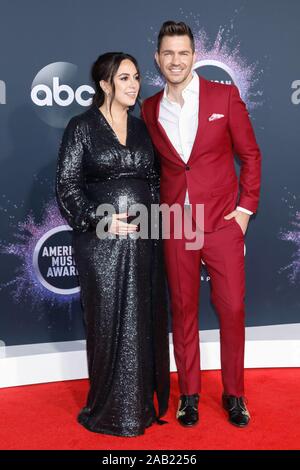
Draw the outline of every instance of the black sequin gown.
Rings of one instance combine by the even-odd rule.
[[[118,236],[114,239],[98,239],[95,228],[100,217],[95,214],[99,203],[108,203],[114,206],[117,213],[124,212],[124,208],[120,206],[120,197],[126,196],[129,204],[142,203],[148,207],[158,201],[158,178],[152,145],[144,123],[138,118],[128,115],[126,146],[121,145],[115,133],[97,107],[93,105],[88,111],[71,119],[63,135],[57,168],[56,191],[59,208],[73,231],[74,256],[78,271],[87,337],[87,351],[90,386],[87,403],[78,416],[79,422],[91,431],[123,436],[137,436],[167,411],[169,392],[169,355],[167,313],[161,240],[123,238]],[[153,396],[156,391],[159,407],[158,413],[154,408]]]

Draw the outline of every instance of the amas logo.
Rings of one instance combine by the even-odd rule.
[[[6,104],[6,83],[2,80],[0,80],[0,104]]]
[[[72,237],[72,229],[66,225],[61,225],[46,232],[38,241],[34,249],[33,256],[33,266],[37,277],[41,284],[53,293],[67,295],[74,294],[80,291],[78,280],[78,274],[73,256]]]
[[[92,101],[92,97],[95,92],[91,86],[86,84],[82,85],[78,84],[78,67],[74,64],[66,62],[55,62],[48,65],[41,69],[35,77],[32,83],[31,90],[31,99],[39,118],[52,127],[60,128],[64,128],[72,116],[81,112],[83,107],[91,106]]]
[[[291,88],[296,91],[294,91],[291,96],[291,100],[292,104],[296,105],[300,104],[300,80],[294,80],[291,85]]]
[[[44,213],[41,221],[37,223],[30,212],[23,221],[18,220],[15,230],[15,236],[16,240],[7,244],[1,244],[1,252],[6,254],[15,256],[20,262],[16,264],[16,268],[13,278],[6,284],[0,283],[0,290],[7,286],[11,289],[10,294],[14,302],[19,303],[27,301],[30,306],[42,305],[46,300],[50,309],[56,309],[58,305],[67,304],[78,298],[80,290],[79,280],[73,250],[73,232],[71,227],[67,225],[58,208],[56,200],[50,200],[44,208]]]
[[[194,65],[194,70],[200,71],[201,75],[208,79],[208,80],[213,81],[220,83],[227,84],[234,84],[232,83],[238,84],[238,80],[236,79],[235,72],[229,65],[218,60],[206,59],[197,61]],[[201,71],[199,70],[201,67]]]

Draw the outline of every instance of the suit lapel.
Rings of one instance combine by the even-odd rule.
[[[159,117],[160,103],[163,96],[164,90],[163,90],[157,95],[157,99],[155,109],[155,123],[157,127],[159,133],[164,142],[168,147],[171,153],[181,164],[181,165],[185,165],[182,159],[172,144],[165,130],[159,121]]]
[[[199,97],[198,125],[198,126],[194,142],[188,162],[189,164],[196,154],[197,147],[199,143],[203,137],[205,128],[207,124],[208,105],[208,101],[207,86],[206,80],[199,76],[199,84],[200,88]]]

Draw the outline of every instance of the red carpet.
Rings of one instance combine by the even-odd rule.
[[[154,449],[170,450],[233,449],[279,449],[300,449],[300,369],[259,369],[246,371],[246,381],[248,404],[252,419],[248,428],[242,429],[236,428],[228,423],[225,413],[220,406],[221,386],[219,371],[207,371],[203,373],[203,391],[200,403],[201,422],[197,427],[190,429],[181,428],[176,422],[175,415],[178,394],[176,374],[172,374],[172,390],[169,411],[165,418],[170,423],[163,426],[155,425],[148,429],[145,435],[135,438],[121,438],[91,433],[82,428],[76,421],[77,412],[84,403],[88,385],[86,380],[64,382],[0,389],[0,449],[104,449],[108,450],[139,449],[149,450]]]

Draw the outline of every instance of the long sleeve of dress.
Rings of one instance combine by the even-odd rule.
[[[98,204],[88,199],[84,191],[84,181],[82,169],[82,161],[84,153],[84,147],[86,139],[88,138],[87,133],[82,124],[76,118],[72,118],[67,126],[63,135],[60,147],[58,161],[56,177],[56,195],[59,208],[63,216],[74,230],[85,231],[96,226],[101,217],[96,216],[96,211]]]

